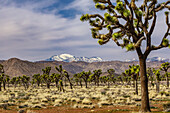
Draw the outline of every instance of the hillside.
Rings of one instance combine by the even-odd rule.
[[[127,70],[129,65],[137,64],[139,62],[130,62],[114,61],[96,62],[89,63],[87,62],[80,62],[82,61],[76,62],[71,62],[53,61],[47,61],[31,62],[22,60],[15,58],[10,58],[12,59],[0,61],[1,64],[4,65],[5,72],[7,75],[14,76],[19,76],[24,74],[27,75],[31,76],[31,75],[39,73],[42,74],[42,69],[48,66],[52,67],[51,73],[56,73],[55,66],[57,66],[61,64],[65,70],[66,70],[72,75],[79,72],[84,71],[92,70],[90,71],[92,71],[96,69],[102,69],[103,73],[104,72],[108,71],[106,70],[111,68],[115,69],[117,74],[121,74],[126,68]],[[161,63],[162,62],[149,62],[148,61],[147,66],[156,68],[160,67]]]

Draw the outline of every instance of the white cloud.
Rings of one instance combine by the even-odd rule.
[[[1,24],[0,31],[0,43],[1,47],[0,50],[1,56],[0,54],[0,59],[7,59],[14,56],[19,58],[31,60],[37,60],[41,59],[42,60],[47,58],[52,55],[57,54],[64,53],[69,53],[74,55],[85,56],[98,56],[109,59],[122,59],[127,60],[125,59],[136,57],[136,53],[132,52],[126,53],[124,48],[123,50],[119,47],[118,47],[112,42],[103,46],[99,46],[97,43],[97,40],[92,39],[91,36],[88,23],[82,23],[79,19],[81,15],[76,15],[75,18],[63,18],[60,14],[56,15],[53,14],[59,11],[58,7],[50,12],[44,13],[38,10],[51,5],[57,0],[41,0],[41,2],[37,2],[33,4],[32,2],[28,1],[23,4],[19,4],[12,2],[9,0],[0,1],[0,26]],[[94,3],[92,3],[92,0],[76,0],[64,7],[63,5],[63,9],[75,9],[80,11],[83,13],[95,13],[96,11],[94,8]],[[165,30],[164,26],[162,23],[162,16],[158,21],[158,29],[153,33],[156,40]],[[151,55],[160,54],[155,52]],[[129,58],[124,58],[125,55]],[[155,43],[158,41],[152,41]],[[112,1],[115,2],[115,0]]]

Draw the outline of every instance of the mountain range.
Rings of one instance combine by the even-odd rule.
[[[10,76],[19,76],[26,75],[31,76],[38,73],[42,74],[42,69],[43,69],[48,66],[52,67],[51,68],[51,74],[53,73],[57,73],[56,69],[55,71],[55,66],[63,65],[63,69],[67,70],[70,75],[84,71],[89,71],[90,69],[93,73],[93,70],[100,69],[102,69],[103,74],[108,74],[106,73],[108,69],[115,69],[115,73],[118,74],[120,74],[126,70],[124,69],[128,69],[129,65],[138,64],[138,62],[136,61],[129,62],[117,61],[110,61],[94,62],[88,63],[90,62],[76,61],[69,62],[57,61],[41,61],[33,62],[17,59],[19,58],[12,58],[8,60],[0,60],[0,65],[1,63],[4,67],[5,73],[6,74]],[[147,66],[150,67],[158,68],[160,67],[162,62],[147,62]]]
[[[89,57],[91,58],[86,57],[82,56],[84,57],[80,57],[74,56],[70,54],[62,54],[58,55],[54,55],[44,61],[57,61],[70,62],[75,61],[78,62],[76,61],[90,62],[88,63],[95,62],[100,62],[104,61],[102,58],[98,57]],[[147,62],[170,62],[170,59],[166,58],[156,57],[151,57],[153,58],[149,58],[148,57]],[[137,59],[133,59],[131,60],[126,60],[126,62],[139,61]]]
[[[85,57],[78,57],[68,54],[62,54],[60,55],[55,55],[45,60],[46,61],[59,61],[68,62],[77,61],[92,62],[99,62],[103,61],[102,58],[98,57],[89,57],[91,58]]]

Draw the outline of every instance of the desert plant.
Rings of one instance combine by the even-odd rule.
[[[67,79],[70,85],[70,88],[73,89],[72,86],[73,86],[70,79],[70,76],[66,70],[63,70],[64,74],[64,75]]]
[[[149,81],[148,82],[150,81],[151,86],[155,87],[154,86],[154,78],[152,69],[149,67],[147,69],[147,76]]]
[[[99,85],[99,78],[102,73],[102,70],[100,69],[92,71],[94,72],[94,77],[95,85],[96,83],[98,87]]]
[[[139,76],[140,66],[138,65],[131,65],[133,66],[129,66],[130,70],[131,70],[132,76],[134,83],[135,88],[135,92],[138,96],[138,80]]]
[[[170,67],[170,63],[168,62],[164,62],[166,63],[162,63],[161,66],[160,70],[164,71],[165,73],[165,75],[167,83],[167,87],[169,87],[169,81],[168,74],[168,70]]]
[[[129,51],[136,51],[139,59],[140,69],[141,91],[141,110],[142,112],[146,112],[151,111],[150,109],[148,91],[148,80],[146,70],[146,60],[148,56],[151,52],[152,51],[156,50],[170,46],[169,41],[167,38],[169,35],[169,11],[166,11],[165,13],[167,28],[165,35],[163,35],[161,43],[157,46],[153,45],[151,40],[153,32],[154,31],[157,20],[157,13],[164,9],[169,8],[168,3],[169,5],[170,1],[167,1],[160,4],[157,0],[143,0],[141,5],[136,5],[137,0],[130,0],[132,1],[124,0],[117,0],[115,4],[110,0],[92,0],[96,3],[95,7],[101,10],[105,10],[109,11],[103,15],[105,16],[103,16],[99,14],[87,14],[83,15],[80,19],[82,21],[89,21],[90,25],[94,28],[91,29],[93,39],[99,39],[98,42],[101,45],[105,44],[110,41],[111,38],[118,46],[128,49],[126,50]],[[105,34],[100,33],[103,29],[107,29],[109,33]],[[140,44],[146,40],[144,45],[147,47],[143,48],[142,49],[142,44]]]
[[[42,69],[43,73],[42,77],[45,82],[48,89],[50,89],[50,85],[52,81],[52,75],[50,75],[51,67],[47,67],[44,69]]]
[[[159,93],[160,89],[160,83],[161,79],[160,74],[160,70],[158,68],[157,70],[153,68],[153,73],[155,74],[156,86],[156,92]]]
[[[34,82],[37,83],[38,88],[39,87],[42,79],[40,74],[34,74],[32,77]]]

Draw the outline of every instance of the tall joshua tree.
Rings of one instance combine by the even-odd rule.
[[[168,70],[170,67],[170,63],[168,62],[163,63],[161,64],[161,68],[159,68],[163,71],[165,71],[165,74],[167,83],[167,87],[169,87],[169,81],[168,74]]]
[[[137,0],[117,0],[116,4],[111,2],[111,0],[92,0],[96,3],[95,7],[98,9],[103,10],[107,10],[108,13],[105,13],[104,16],[103,16],[99,14],[87,14],[83,15],[80,19],[82,21],[89,21],[89,22],[92,27],[91,32],[92,30],[92,37],[95,39],[99,39],[98,42],[101,45],[106,44],[111,39],[119,46],[123,48],[126,48],[128,52],[129,51],[135,50],[137,53],[139,60],[140,68],[140,72],[141,78],[140,76],[141,84],[141,111],[144,112],[150,112],[149,98],[148,93],[148,80],[146,72],[146,60],[151,51],[157,50],[163,48],[170,46],[168,38],[170,26],[169,21],[169,11],[165,12],[167,28],[166,33],[163,35],[162,40],[158,46],[152,45],[151,41],[153,32],[154,31],[157,19],[157,13],[161,11],[163,9],[170,9],[169,5],[170,1],[168,1],[164,3],[158,3],[157,0],[145,0],[141,1],[144,2],[138,7],[136,4]],[[104,29],[108,29],[108,33],[104,34],[100,34],[102,33],[98,32]],[[146,48],[142,48],[141,43],[145,41]]]

